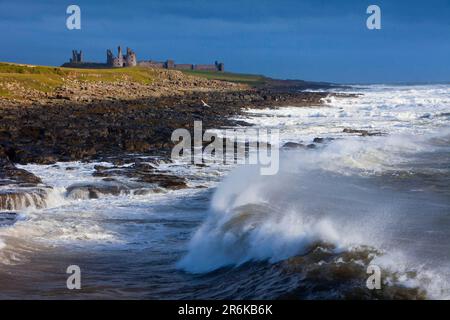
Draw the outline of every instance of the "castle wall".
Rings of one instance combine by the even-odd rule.
[[[191,64],[175,64],[174,68],[180,70],[191,70],[195,67]]]
[[[147,67],[158,68],[165,68],[165,62],[154,61],[150,60],[142,60],[144,61],[140,61],[136,64],[139,66]]]
[[[201,64],[197,65],[194,65],[194,70],[205,71],[217,71],[217,69],[216,65],[208,64]]]
[[[116,57],[112,59],[111,67],[121,67],[125,66],[123,64],[123,59],[119,58],[120,57]]]
[[[175,64],[173,60],[167,60],[166,63],[166,68],[169,69],[173,69],[175,66]]]

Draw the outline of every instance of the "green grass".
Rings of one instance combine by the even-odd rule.
[[[10,96],[10,92],[8,90],[1,88],[0,89],[0,97],[8,97]]]
[[[182,70],[183,73],[196,76],[203,77],[209,79],[215,80],[219,80],[245,84],[253,86],[257,86],[266,83],[267,78],[261,75],[245,74],[226,72],[211,71],[189,70]]]
[[[44,75],[42,74],[13,74],[15,73],[8,74],[0,73],[0,82],[5,82],[9,83],[14,82],[19,83],[23,87],[28,89],[32,89],[44,92],[50,92],[64,83],[61,77],[53,74]],[[9,95],[14,95],[11,91]]]
[[[92,82],[98,81],[109,82],[115,82],[120,81],[125,79],[143,84],[150,84],[153,82],[155,75],[153,71],[149,68],[137,67],[133,67],[131,68],[109,69],[84,69],[62,68],[64,69],[71,70],[71,75],[76,75],[76,78],[81,81]]]
[[[67,73],[61,68],[55,67],[37,66],[17,64],[7,63],[0,63],[0,73],[5,74],[34,74],[57,75],[62,76]]]
[[[85,69],[39,66],[24,65],[8,63],[0,63],[0,83],[9,83],[14,82],[27,89],[32,89],[44,92],[51,92],[60,86],[64,84],[65,80],[69,78],[78,80],[84,82],[118,82],[126,80],[132,81],[143,84],[151,84],[155,77],[155,73],[151,69],[138,67],[114,69]],[[10,92],[3,87],[0,91],[0,96],[5,97],[14,97],[14,92]]]

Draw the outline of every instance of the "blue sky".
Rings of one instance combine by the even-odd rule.
[[[450,0],[430,0],[426,1],[404,0],[326,0],[221,0],[178,0],[70,1],[0,0],[0,20],[1,40],[0,61],[7,61],[47,65],[59,65],[68,60],[72,49],[83,49],[86,60],[104,62],[106,48],[115,49],[119,44],[133,48],[140,59],[164,60],[170,58],[180,63],[205,63],[217,60],[223,61],[227,70],[239,72],[258,73],[276,77],[348,83],[387,82],[450,82]],[[373,31],[366,28],[366,10],[369,4],[378,4],[382,11],[382,29]],[[81,7],[82,29],[69,31],[66,27],[66,7],[72,3]]]

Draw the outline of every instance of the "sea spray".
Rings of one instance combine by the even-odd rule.
[[[312,244],[318,242],[329,243],[339,250],[356,245],[367,245],[379,248],[390,248],[400,229],[395,228],[406,216],[395,212],[408,212],[408,207],[416,205],[406,190],[379,189],[378,182],[380,173],[393,172],[396,177],[403,171],[410,172],[418,153],[436,151],[438,147],[430,142],[437,139],[434,132],[417,138],[401,134],[390,136],[373,137],[370,144],[363,138],[335,141],[329,146],[313,151],[289,151],[283,153],[281,170],[276,176],[262,177],[255,166],[245,166],[238,168],[223,181],[212,198],[209,216],[190,241],[187,254],[178,264],[180,268],[193,273],[209,272],[224,266],[237,266],[250,261],[263,261],[276,262],[303,253]],[[446,136],[446,132],[441,132],[440,137]]]
[[[289,208],[287,200],[282,198],[282,194],[287,195],[283,187],[289,186],[289,176],[283,173],[273,177],[260,176],[256,167],[241,167],[227,177],[216,192],[212,200],[210,216],[195,234],[189,245],[188,254],[179,262],[179,266],[187,271],[196,273],[211,271],[221,267],[232,265],[239,265],[252,260],[258,261],[267,260],[271,262],[279,261],[303,252],[313,243],[320,241],[331,243],[340,248],[340,237],[330,221],[325,218],[317,218],[313,216],[304,215],[300,208]]]

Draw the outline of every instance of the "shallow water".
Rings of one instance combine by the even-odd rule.
[[[46,196],[45,208],[23,208],[17,217],[0,226],[0,298],[150,298],[157,299],[238,298],[450,298],[450,85],[416,86],[376,86],[354,87],[349,91],[363,95],[352,98],[328,98],[325,106],[304,108],[284,107],[274,110],[249,110],[242,119],[258,127],[280,128],[282,146],[286,142],[312,143],[315,137],[329,138],[311,150],[281,150],[280,173],[274,176],[261,176],[257,167],[208,165],[203,167],[161,162],[160,168],[188,177],[190,189],[159,193],[104,195],[96,199],[65,196],[66,188],[77,183],[98,182],[100,178],[93,177],[94,163],[60,163],[55,166],[28,165],[23,167],[39,176],[54,189]],[[372,291],[366,288],[366,267],[371,264],[379,265],[382,271],[383,289]],[[71,291],[66,288],[66,267],[75,264],[82,269],[82,291]],[[342,132],[346,128],[381,132],[380,136],[362,136]]]

